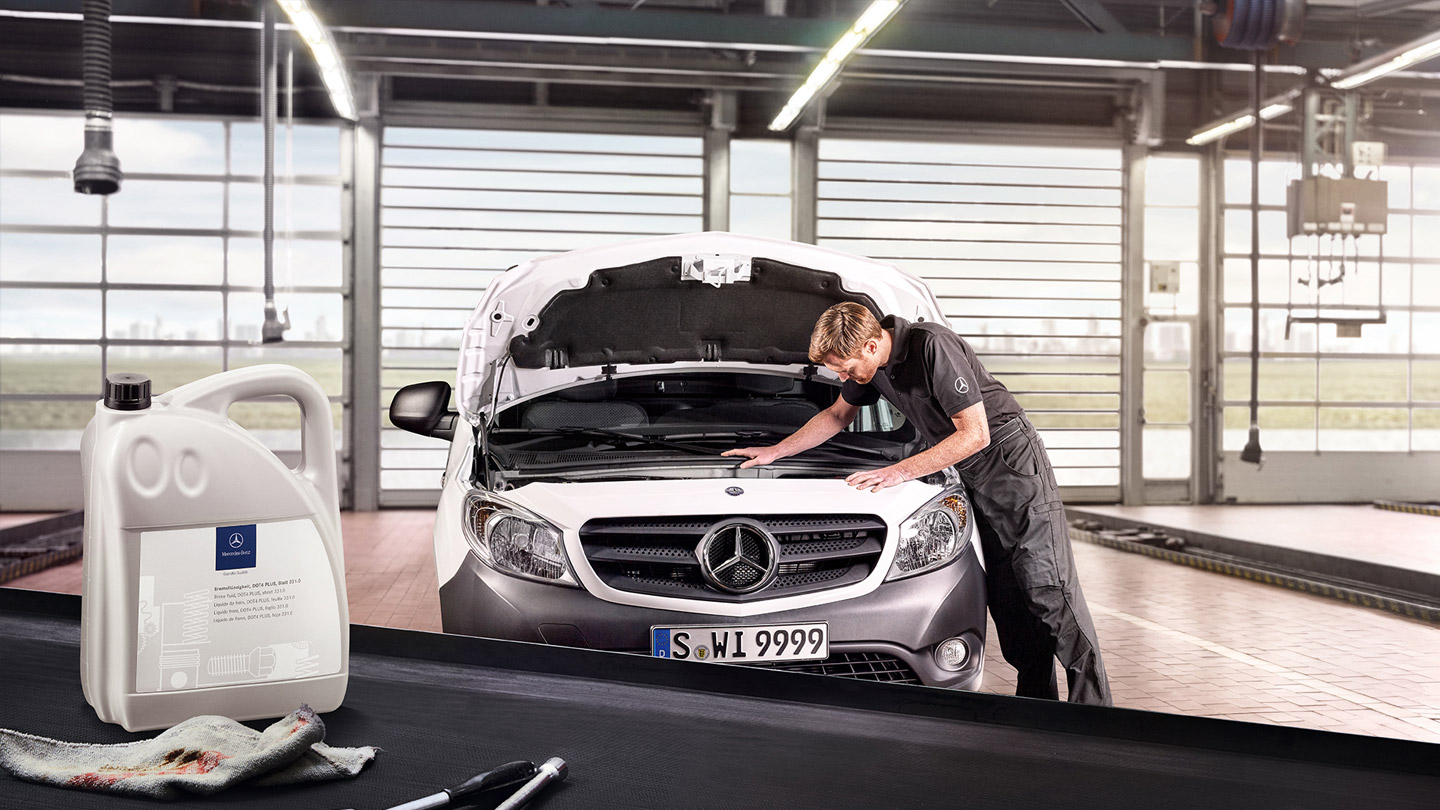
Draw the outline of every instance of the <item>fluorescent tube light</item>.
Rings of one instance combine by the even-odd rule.
[[[1254,124],[1254,116],[1248,112],[1220,122],[1210,124],[1187,139],[1187,144],[1200,146],[1246,129]],[[1292,111],[1294,107],[1282,97],[1278,100],[1273,99],[1260,109],[1260,118],[1267,121]]]
[[[849,29],[829,50],[799,89],[795,92],[768,128],[773,131],[782,132],[789,128],[814,98],[832,82],[850,56],[867,42],[897,11],[906,0],[874,0]]]
[[[278,5],[285,11],[295,29],[310,48],[337,115],[352,121],[358,118],[350,84],[333,37],[305,0],[277,0]]]
[[[1440,56],[1440,31],[1437,31],[1403,46],[1398,55],[1393,51],[1360,63],[1346,70],[1331,81],[1331,87],[1343,90],[1353,89],[1395,72]]]

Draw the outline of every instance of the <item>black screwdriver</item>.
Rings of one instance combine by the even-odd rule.
[[[454,787],[389,808],[389,810],[436,810],[461,803],[467,797],[497,788],[513,785],[530,779],[538,773],[534,763],[530,761],[514,761],[477,775]]]

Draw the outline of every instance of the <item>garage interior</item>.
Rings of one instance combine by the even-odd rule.
[[[276,362],[298,367],[321,383],[333,414],[350,622],[427,633],[442,631],[433,535],[449,444],[395,427],[390,399],[409,384],[454,379],[463,330],[489,284],[531,257],[665,234],[724,231],[807,243],[893,263],[928,284],[953,327],[1022,404],[1049,449],[1117,708],[1420,744],[1416,780],[1391,796],[1397,807],[1433,788],[1440,751],[1440,3],[1433,0],[1265,0],[1267,27],[1248,48],[1226,47],[1216,29],[1248,14],[1248,0],[909,0],[779,132],[774,119],[869,0],[311,0],[338,51],[354,111],[347,111],[296,28],[279,16],[274,66],[261,57],[265,0],[112,0],[113,144],[124,178],[114,195],[75,194],[88,98],[79,0],[0,0],[0,592],[82,593],[81,437],[112,372],[145,372],[157,394],[219,372]],[[229,415],[290,465],[300,460],[300,410],[274,397],[237,405]],[[275,102],[273,248],[267,251],[264,99]],[[982,693],[1014,695],[1016,671],[988,644]],[[903,671],[836,662],[828,673],[918,690]],[[1371,184],[1364,200],[1329,198],[1326,183]],[[547,803],[599,806],[574,783]],[[1304,20],[1280,34],[1285,13]]]

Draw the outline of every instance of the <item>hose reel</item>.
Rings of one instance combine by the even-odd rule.
[[[1268,50],[1281,43],[1294,44],[1299,38],[1305,15],[1306,0],[1225,0],[1223,12],[1217,9],[1212,25],[1216,40],[1223,47],[1240,50],[1260,51]]]

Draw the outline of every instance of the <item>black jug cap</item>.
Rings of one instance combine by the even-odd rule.
[[[151,404],[151,380],[146,374],[117,372],[106,375],[104,404],[107,409],[124,411],[141,410],[149,408]]]

